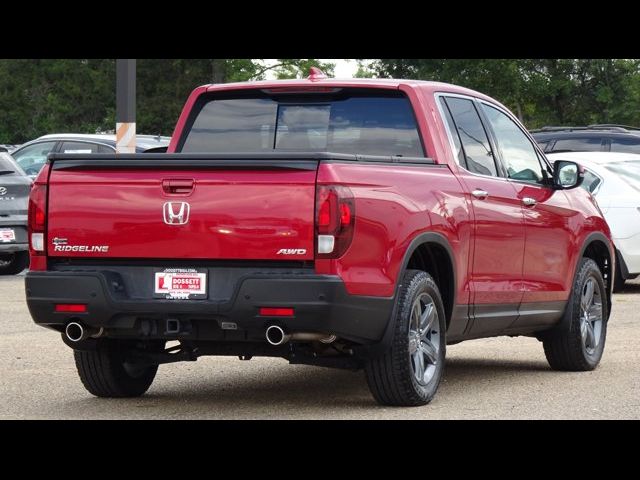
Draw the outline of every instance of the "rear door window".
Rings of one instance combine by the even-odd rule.
[[[610,138],[610,152],[640,153],[640,137],[638,138]]]
[[[602,137],[583,137],[581,138],[565,138],[557,139],[553,148],[553,152],[587,151],[602,151]]]
[[[475,173],[491,176],[497,176],[497,168],[494,159],[494,155],[487,134],[474,104],[471,100],[457,97],[446,97],[446,101],[454,121],[462,145],[468,170]]]
[[[440,100],[446,123],[447,130],[453,142],[455,150],[454,151],[454,156],[458,164],[467,168],[466,161],[460,138],[456,129],[455,123],[452,118],[451,113],[443,97]]]
[[[64,141],[59,151],[66,154],[71,153],[79,153],[88,154],[99,153],[99,145],[91,143],[83,142],[74,142]]]
[[[281,151],[327,151],[339,153],[422,157],[424,154],[411,104],[406,97],[398,94],[351,92],[344,92],[326,95],[285,95],[273,96],[253,94],[253,98],[212,99],[204,104],[197,113],[182,145],[181,152],[252,152]]]

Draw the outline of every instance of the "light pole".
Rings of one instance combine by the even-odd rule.
[[[116,153],[135,153],[136,141],[136,59],[116,59]]]

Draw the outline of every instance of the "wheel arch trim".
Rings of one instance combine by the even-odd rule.
[[[380,341],[375,344],[366,346],[358,347],[357,350],[364,356],[376,356],[383,353],[387,349],[391,342],[398,305],[397,300],[404,276],[411,258],[417,249],[422,245],[431,243],[436,244],[445,250],[452,267],[453,277],[452,300],[452,311],[456,304],[457,288],[456,264],[453,250],[448,240],[443,234],[436,232],[424,232],[415,236],[411,241],[404,254],[401,265],[396,280],[393,299],[394,303],[392,311],[384,333]],[[449,322],[450,318],[445,320]]]
[[[559,323],[554,329],[565,329],[569,328],[570,321],[572,313],[573,304],[572,300],[573,290],[579,271],[580,260],[581,261],[590,245],[597,241],[602,243],[607,246],[609,267],[610,271],[608,272],[610,278],[606,279],[607,315],[607,320],[611,312],[611,301],[613,284],[613,280],[615,272],[615,252],[611,240],[600,232],[592,232],[583,240],[579,255],[577,258],[572,279],[571,289],[564,313]]]

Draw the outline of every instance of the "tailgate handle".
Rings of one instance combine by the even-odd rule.
[[[163,191],[168,194],[190,194],[193,190],[195,181],[192,179],[166,179],[162,181]]]

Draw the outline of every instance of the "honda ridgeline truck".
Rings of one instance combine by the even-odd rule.
[[[432,400],[443,374],[446,346],[466,340],[501,335],[528,335],[540,340],[552,369],[582,371],[595,369],[602,357],[611,302],[614,255],[608,227],[591,195],[579,187],[583,170],[573,162],[550,164],[525,128],[502,104],[478,92],[442,83],[389,79],[330,79],[315,70],[308,79],[209,85],[196,88],[186,102],[166,154],[123,155],[51,154],[31,191],[29,210],[30,269],[26,277],[27,303],[35,323],[57,331],[73,350],[79,376],[88,391],[100,397],[141,396],[152,384],[159,365],[209,355],[282,357],[291,363],[364,370],[373,397],[384,405],[422,405]]]

